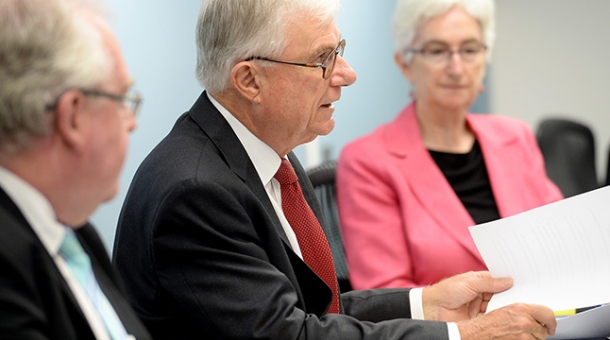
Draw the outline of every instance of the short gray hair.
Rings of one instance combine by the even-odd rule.
[[[52,131],[52,117],[50,109],[56,102],[63,92],[71,88],[87,88],[99,84],[107,75],[112,63],[109,53],[103,45],[101,34],[83,10],[87,9],[99,14],[98,7],[88,0],[86,5],[83,1],[71,0],[1,0],[0,8],[0,151],[23,149],[28,147],[33,137],[46,136]]]
[[[221,92],[227,87],[232,67],[241,61],[251,56],[278,57],[289,43],[285,39],[285,31],[290,22],[304,18],[313,18],[319,20],[322,24],[331,23],[340,6],[340,0],[205,0],[201,7],[198,19],[196,36],[197,48],[197,63],[196,74],[200,84],[210,92]]]
[[[392,30],[395,46],[395,51],[404,54],[406,49],[410,48],[422,24],[431,18],[445,13],[455,6],[461,6],[468,13],[480,23],[483,39],[487,47],[488,61],[491,54],[495,38],[495,8],[493,0],[397,0],[392,21]]]

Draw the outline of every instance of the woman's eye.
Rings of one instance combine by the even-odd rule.
[[[430,49],[426,49],[425,52],[426,54],[434,56],[446,54],[447,53],[447,49],[443,48],[428,48]]]

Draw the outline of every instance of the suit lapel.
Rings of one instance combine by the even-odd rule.
[[[119,317],[128,334],[132,334],[139,339],[147,339],[149,335],[140,321],[131,308],[127,300],[120,278],[113,268],[102,242],[91,224],[88,224],[76,230],[76,234],[81,244],[91,259],[92,267],[97,281],[101,289]]]
[[[263,205],[276,230],[284,242],[290,246],[290,243],[286,234],[283,229],[265,189],[255,168],[238,138],[228,123],[221,114],[208,99],[207,95],[204,91],[188,113],[192,118],[210,139],[222,154],[225,161],[234,173],[241,178]]]
[[[38,237],[23,214],[4,190],[0,186],[0,206],[4,208],[21,227],[26,230],[43,254],[43,262],[39,265],[48,271],[52,282],[46,283],[52,285],[56,284],[60,286],[64,298],[70,312],[69,318],[74,325],[88,325],[86,318],[72,291],[61,273],[57,267],[53,259],[46,249],[42,242]],[[88,327],[81,329],[91,338],[93,338],[92,330]]]
[[[473,220],[432,158],[422,141],[413,102],[388,126],[384,142],[389,151],[395,158],[399,170],[407,180],[414,197],[423,208],[427,210],[428,214],[434,218],[442,228],[474,256],[481,259],[467,228],[458,226],[471,226],[475,224]]]
[[[265,189],[255,168],[238,138],[222,115],[213,105],[204,92],[188,113],[222,154],[225,161],[235,174],[240,177],[262,204],[268,215],[270,220],[282,241],[295,275],[293,282],[298,288],[297,293],[303,304],[302,308],[308,312],[322,315],[330,304],[332,295],[330,288],[311,270],[303,260],[299,258],[293,250]],[[320,221],[322,214],[310,182],[295,155],[290,153],[288,157],[298,175],[300,184],[303,189],[305,197],[316,216]],[[293,277],[287,271],[286,276]]]

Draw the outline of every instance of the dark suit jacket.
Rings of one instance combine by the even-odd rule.
[[[53,260],[21,212],[4,191],[0,187],[0,255],[0,339],[46,339],[69,340],[95,339],[91,329],[75,298]],[[129,305],[117,273],[111,264],[101,240],[91,225],[87,225],[75,231],[78,238],[91,259],[95,275],[102,289],[117,312],[128,332],[138,339],[150,339],[150,336]]]
[[[447,332],[445,323],[408,320],[410,313],[407,289],[350,292],[341,296],[342,314],[323,315],[330,302],[330,289],[292,250],[257,172],[240,142],[226,121],[203,93],[190,111],[181,116],[168,136],[149,154],[136,173],[123,206],[115,240],[113,259],[124,278],[132,304],[156,339],[351,339],[447,339]],[[289,155],[305,195],[315,213],[321,215],[310,183],[295,156]]]

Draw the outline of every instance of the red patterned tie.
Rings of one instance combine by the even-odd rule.
[[[274,177],[281,185],[282,208],[286,218],[296,235],[304,260],[313,271],[332,289],[333,299],[327,313],[339,313],[338,287],[335,269],[331,251],[328,241],[316,217],[306,201],[304,197],[300,186],[298,182],[298,178],[290,162],[286,159],[282,159],[281,165]]]

